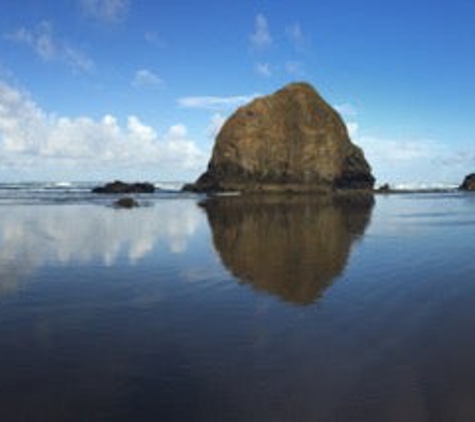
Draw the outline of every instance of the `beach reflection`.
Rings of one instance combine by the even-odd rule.
[[[158,202],[152,206],[139,208],[129,211],[91,205],[59,206],[16,206],[0,207],[0,296],[8,292],[17,290],[18,286],[38,268],[47,265],[65,265],[75,263],[88,263],[98,261],[107,266],[112,266],[120,259],[124,259],[133,266],[148,254],[160,243],[165,243],[171,253],[181,253],[186,251],[188,239],[192,236],[201,222],[201,216],[194,201],[180,201],[179,206],[172,200]]]
[[[274,294],[287,301],[302,304],[309,304],[315,301],[322,293],[345,268],[353,242],[363,234],[369,222],[373,203],[372,197],[312,198],[305,196],[284,197],[280,196],[260,197],[225,197],[212,199],[203,204],[213,232],[213,241],[223,263],[240,281],[251,284],[256,289]]]

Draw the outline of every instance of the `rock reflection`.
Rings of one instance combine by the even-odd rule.
[[[203,204],[207,214],[213,233],[214,244],[225,266],[243,282],[252,284],[256,289],[274,294],[287,301],[303,305],[313,303],[345,268],[353,242],[363,234],[369,222],[374,200],[371,196],[346,196],[319,198],[304,196],[283,197],[279,196],[251,197],[224,197],[211,199]]]

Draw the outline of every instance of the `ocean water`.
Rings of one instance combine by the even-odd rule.
[[[137,198],[144,206],[129,211],[112,208],[113,197],[90,195],[89,184],[0,185],[0,421],[475,421],[475,195],[458,193],[380,195],[371,200],[333,200],[305,197],[226,197],[209,199],[168,190]]]

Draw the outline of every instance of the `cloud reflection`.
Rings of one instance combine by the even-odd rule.
[[[193,235],[203,218],[194,201],[180,201],[179,206],[175,200],[158,202],[153,206],[140,208],[130,211],[90,205],[62,206],[18,206],[0,207],[0,296],[17,288],[21,280],[32,274],[34,270],[46,265],[65,265],[73,263],[88,263],[99,260],[103,265],[110,266],[124,258],[131,264],[135,264],[153,251],[159,244],[164,243],[171,253],[182,253],[186,251],[189,238]]]

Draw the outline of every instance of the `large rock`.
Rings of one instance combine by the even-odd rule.
[[[459,189],[463,190],[467,190],[474,191],[475,189],[475,173],[473,173],[466,176],[463,182],[460,186]]]
[[[92,189],[92,193],[109,194],[119,194],[142,193],[155,193],[155,188],[153,184],[147,182],[143,183],[126,183],[119,181],[113,181],[115,182],[108,183],[103,186],[96,187]]]
[[[375,183],[370,168],[360,148],[351,143],[345,124],[337,112],[322,99],[311,85],[304,83],[291,84],[269,96],[256,99],[249,104],[238,109],[226,122],[218,135],[207,171],[193,184],[185,186],[185,190],[203,192],[216,191],[315,191],[352,188],[371,189]]]

